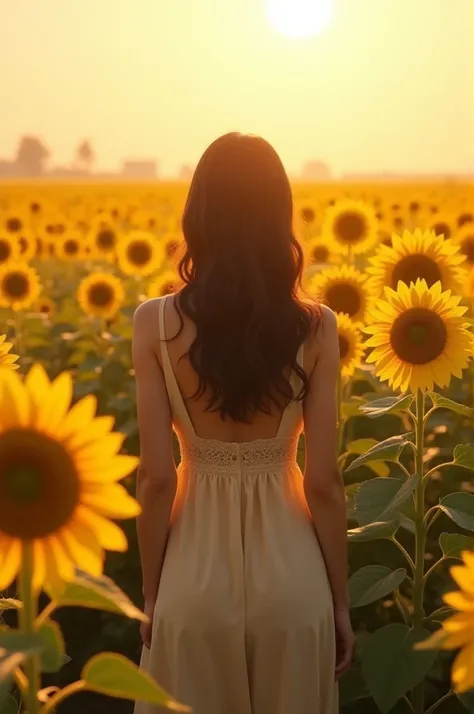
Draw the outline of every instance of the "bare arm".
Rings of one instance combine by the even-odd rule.
[[[151,301],[140,306],[135,312],[132,350],[137,392],[137,405],[140,442],[140,463],[137,479],[137,498],[142,508],[137,524],[139,548],[143,573],[143,593],[145,601],[145,611],[150,612],[155,605],[168,536],[171,512],[177,489],[177,477],[173,454],[171,413],[162,369],[156,355],[158,321],[155,301]]]
[[[310,377],[309,393],[305,400],[304,409],[304,425],[306,450],[306,458],[304,474],[304,491],[318,537],[325,562],[334,602],[335,609],[348,609],[347,566],[347,521],[345,496],[342,479],[337,461],[337,413],[336,394],[337,380],[339,369],[339,343],[335,316],[329,309],[324,308],[322,323],[319,328],[316,338],[318,342],[318,355],[316,364]]]

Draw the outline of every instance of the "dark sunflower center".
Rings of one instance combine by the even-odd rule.
[[[28,247],[28,243],[27,239],[23,236],[19,236],[18,241],[19,245],[21,254],[25,253]]]
[[[109,250],[115,247],[116,241],[116,236],[113,230],[107,229],[103,229],[98,232],[97,237],[97,244],[99,248],[105,250]]]
[[[9,258],[11,254],[11,246],[9,242],[5,240],[0,240],[0,262],[4,262],[9,259]]]
[[[390,334],[391,346],[398,357],[403,361],[410,364],[420,365],[432,362],[442,354],[447,342],[447,329],[441,317],[427,308],[417,307],[408,310],[397,317],[393,323]]]
[[[414,213],[418,212],[420,209],[420,205],[418,201],[411,201],[409,205],[409,210]]]
[[[18,232],[21,230],[22,226],[22,222],[19,218],[15,217],[12,217],[6,220],[6,227],[8,231],[13,233]]]
[[[79,247],[78,243],[76,240],[72,239],[67,239],[64,243],[64,250],[67,255],[74,255],[78,253]]]
[[[324,263],[328,261],[329,257],[329,251],[326,246],[316,246],[312,251],[312,257],[314,261],[320,263]]]
[[[343,335],[339,334],[339,344],[340,358],[342,362],[348,355],[350,350],[350,344],[348,339]]]
[[[310,207],[303,207],[301,211],[301,214],[303,219],[306,223],[310,223],[314,222],[315,218],[315,211]]]
[[[445,239],[446,238],[450,238],[451,236],[451,230],[450,226],[446,222],[440,221],[441,222],[436,222],[432,227],[437,236],[443,235]]]
[[[474,221],[474,216],[471,212],[467,212],[465,213],[461,213],[458,218],[457,222],[459,227],[461,227],[466,224]]]
[[[91,304],[97,307],[105,307],[109,305],[113,302],[114,296],[113,290],[109,284],[100,282],[93,285],[89,288],[89,300]]]
[[[26,540],[43,538],[54,533],[68,522],[79,502],[80,495],[78,474],[73,460],[62,444],[44,434],[28,429],[13,429],[0,435],[0,530],[11,537]]]
[[[398,261],[393,270],[391,281],[391,287],[396,290],[399,280],[408,285],[420,278],[425,280],[430,288],[433,284],[442,279],[442,274],[435,260],[428,256],[423,254],[410,254]]]
[[[173,257],[176,252],[178,248],[179,244],[177,241],[169,241],[166,245],[166,253],[168,258],[169,258]]]
[[[134,265],[139,266],[143,266],[149,263],[152,255],[151,247],[148,243],[139,241],[135,241],[128,246],[127,251],[127,256],[129,261]]]
[[[49,314],[51,311],[51,306],[50,304],[45,302],[40,304],[40,312],[45,314]]]
[[[365,236],[366,232],[366,222],[364,218],[360,213],[353,211],[347,211],[342,214],[336,219],[334,227],[334,232],[338,239],[349,244],[360,242]]]
[[[334,312],[343,312],[352,317],[358,313],[362,306],[362,300],[360,292],[357,287],[349,283],[344,283],[340,282],[330,286],[326,289],[325,294],[328,305]]]
[[[3,281],[3,290],[10,298],[23,298],[28,292],[29,284],[27,276],[19,272],[14,271],[7,274]]]
[[[466,256],[468,263],[474,266],[474,231],[472,235],[466,236],[461,242],[460,248],[462,253]],[[1,259],[1,253],[0,256]]]
[[[33,213],[38,213],[41,209],[41,207],[39,203],[34,201],[30,203],[30,211]]]

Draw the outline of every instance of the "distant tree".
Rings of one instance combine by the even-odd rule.
[[[76,157],[78,162],[81,166],[85,168],[90,169],[94,161],[95,157],[95,153],[91,144],[88,140],[85,140],[78,145],[76,152]]]
[[[41,140],[34,136],[25,136],[21,138],[18,148],[15,162],[22,175],[30,176],[38,176],[44,173],[45,164],[50,155],[49,150]]]
[[[303,169],[302,178],[309,180],[329,180],[331,177],[331,171],[329,166],[325,162],[318,160],[313,160],[306,163]]]

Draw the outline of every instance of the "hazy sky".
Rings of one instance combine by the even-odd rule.
[[[182,162],[195,163],[209,142],[219,134],[232,130],[259,132],[274,144],[290,172],[299,170],[306,158],[320,158],[329,162],[336,173],[357,170],[470,171],[474,166],[474,0],[333,0],[334,12],[330,26],[318,38],[294,40],[279,36],[269,23],[264,0],[0,0],[0,157],[12,156],[21,133],[40,134],[52,150],[55,163],[68,164],[80,139],[91,138],[100,168],[117,168],[122,158],[159,158],[164,174],[174,173]]]

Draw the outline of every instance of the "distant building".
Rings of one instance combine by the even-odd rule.
[[[153,179],[157,178],[157,162],[152,160],[128,160],[123,162],[122,167],[121,175],[128,178],[142,178]]]

